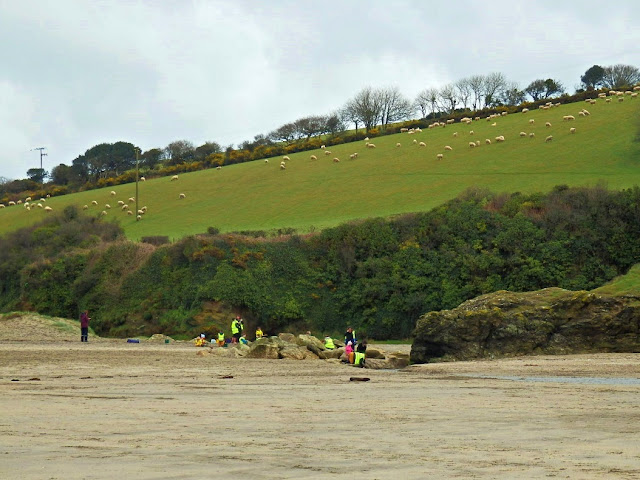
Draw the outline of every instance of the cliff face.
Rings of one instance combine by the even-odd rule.
[[[455,309],[429,313],[421,317],[417,323],[414,340],[411,351],[411,361],[416,364],[437,361],[466,360],[498,356],[510,356],[536,354],[559,354],[601,352],[640,352],[640,297],[628,296],[604,296],[584,291],[570,291],[557,288],[550,288],[534,292],[519,293],[500,291],[475,298],[464,303]]]

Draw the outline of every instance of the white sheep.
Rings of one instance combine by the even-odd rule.
[[[175,181],[178,180],[179,176],[178,178],[178,175],[174,175],[171,177],[171,181]]]
[[[469,142],[469,146],[470,148],[474,148],[476,147],[476,143],[474,142]]]
[[[495,122],[490,125],[493,127],[497,126],[497,122]]]
[[[6,208],[4,204],[0,204],[0,208]]]
[[[633,98],[635,98],[639,95],[637,94],[639,93],[636,92],[632,93],[630,97]]]
[[[403,133],[408,132],[409,129],[408,128],[404,128],[404,127],[400,129],[400,132]]]
[[[283,156],[282,160],[285,161],[290,161],[290,158],[287,156]]]
[[[565,115],[564,117],[563,115],[563,120],[570,121],[575,120],[575,117],[572,115]]]
[[[119,206],[125,205],[124,204],[124,202],[120,200],[117,202]]]
[[[140,176],[140,181],[144,181],[142,182],[146,181],[146,179],[143,175],[141,178]]]
[[[114,191],[110,191],[110,195],[113,196],[117,195],[116,194],[116,192]]]
[[[640,91],[640,85],[636,85],[638,86],[634,86],[633,89],[635,91]]]
[[[549,122],[546,122],[545,125],[546,127],[550,127],[553,125]]]
[[[417,144],[418,142],[418,140],[417,139],[413,139],[413,144]]]
[[[576,128],[572,127],[571,129],[570,127],[570,133],[572,134],[576,133]]]
[[[529,124],[534,124],[535,122],[535,120],[533,119],[529,119]]]
[[[312,160],[317,160],[317,156],[315,155],[311,155],[310,158]]]
[[[474,135],[474,131],[472,129],[469,133],[469,135]]]
[[[128,210],[127,213],[127,215],[133,215],[133,212],[130,210]]]
[[[137,212],[138,215],[143,215],[145,212],[143,210],[139,209]]]
[[[447,145],[444,148],[444,150],[451,151],[453,150],[451,146]]]
[[[319,148],[324,149],[327,147],[325,145],[320,145],[322,146]]]
[[[611,98],[606,98],[605,101],[607,103],[611,103]]]
[[[16,205],[15,201],[9,201],[8,204],[9,206],[13,206]]]
[[[396,145],[396,147],[401,147],[401,143],[399,142],[397,142]]]
[[[18,204],[22,204],[22,200],[18,200],[17,203]]]
[[[128,204],[124,204],[121,206],[121,210],[127,210],[129,209],[129,205]]]
[[[339,158],[335,157],[334,156],[333,161],[334,163],[338,163],[340,162]]]
[[[179,195],[179,199],[183,199],[187,197],[186,196],[184,193],[180,193]],[[139,211],[138,213],[140,213]]]
[[[216,168],[216,170],[221,170],[222,168],[221,164],[220,166],[219,164]]]
[[[44,211],[47,212],[51,212],[53,210],[52,207],[48,206],[46,206],[45,208],[44,206]]]
[[[350,154],[349,157],[351,159],[355,159],[355,158],[354,154]]]
[[[106,216],[107,214],[107,212],[103,210],[101,213],[102,216]]]
[[[481,144],[480,140],[478,140],[475,142],[477,147],[479,147]]]
[[[503,116],[506,116],[508,112],[504,111],[500,114]]]
[[[142,217],[141,215],[137,215],[136,220],[139,221],[143,218]]]
[[[111,208],[110,204],[105,204],[105,209],[111,209]]]
[[[324,151],[325,155],[331,155],[332,152],[328,150],[326,150]]]
[[[536,133],[533,132],[529,133],[529,137],[532,138],[536,137],[535,136],[535,134]]]
[[[285,170],[286,169],[286,165],[284,164],[280,164],[280,168],[281,170]]]
[[[453,135],[453,137],[457,137],[458,136],[458,132],[454,132]]]
[[[98,202],[94,200],[94,201],[91,202],[91,204],[95,206],[98,205]]]
[[[369,137],[365,137],[364,141],[367,142],[370,140]]]
[[[42,203],[38,203],[37,206],[39,208],[43,208],[43,207]]]
[[[519,134],[520,137],[525,137],[527,136],[526,132],[522,132],[522,130]]]
[[[486,140],[485,138],[485,144],[491,145],[489,144],[491,144],[491,140],[487,138]]]
[[[376,148],[375,144],[371,143],[369,143],[365,146],[367,146],[367,148]]]
[[[270,163],[269,162],[268,159],[265,159],[264,162],[266,164]]]
[[[356,158],[358,157],[358,153],[356,152],[355,151],[353,155],[355,159]]]
[[[26,198],[25,201],[26,202],[30,202],[32,199],[30,196]]]
[[[426,143],[424,142],[419,142],[419,146],[422,147],[426,147]]]
[[[454,119],[448,119],[447,121],[446,119],[446,124],[452,124],[454,123]]]
[[[503,136],[498,136],[495,138],[496,142],[503,142],[505,141],[505,137]]]
[[[589,116],[590,114],[590,112],[585,109],[583,109],[582,112],[585,116]]]
[[[437,159],[439,160],[443,159],[444,155],[443,157],[443,154],[439,153],[438,155],[437,153]]]
[[[135,198],[134,197],[130,197],[129,196],[128,201],[131,203],[135,202]]]
[[[145,213],[146,213],[147,209],[147,206],[144,206],[140,209]]]
[[[89,208],[88,205],[84,204],[86,205],[83,205],[82,209],[85,210],[87,210]]]
[[[553,140],[553,136],[551,135],[550,135],[546,137],[545,142],[551,142]]]
[[[522,113],[526,113],[530,111],[529,110],[528,108],[523,108],[522,111]]]

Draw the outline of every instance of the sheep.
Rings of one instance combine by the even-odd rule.
[[[124,204],[124,202],[120,200],[117,202],[119,206],[125,205]]]
[[[477,147],[479,147],[481,144],[480,140],[478,140],[475,142]]]
[[[409,129],[407,128],[401,128],[400,131],[402,133],[408,132]]]
[[[417,144],[418,142],[418,140],[417,139],[413,139],[413,144]]]
[[[315,155],[311,155],[310,158],[310,160],[317,160],[317,156]]]
[[[218,165],[216,168],[216,170],[221,170],[222,168],[222,166]]]
[[[529,119],[529,124],[533,125],[534,123],[535,125],[535,120],[533,119]]]
[[[563,120],[570,121],[575,120],[575,117],[572,115],[565,115],[564,117],[563,115]]]
[[[42,203],[38,203],[37,206],[39,208],[43,208],[43,207]]]
[[[498,136],[495,138],[496,142],[503,142],[505,141],[505,137],[503,136]]]
[[[124,204],[120,207],[122,208],[120,209],[124,211],[129,209],[129,205],[128,204]]]
[[[570,133],[572,134],[576,133],[576,128],[572,127],[571,129],[570,127]]]
[[[453,137],[457,137],[458,136],[458,132],[454,132],[453,135]]]
[[[586,114],[582,111],[581,111],[577,113],[579,114],[577,115],[584,117],[585,115]]]
[[[522,111],[522,113],[526,113],[530,111],[529,110],[528,108],[523,108]]]
[[[339,158],[335,157],[334,156],[333,161],[334,163],[338,163],[340,162]]]
[[[101,216],[106,216],[107,214],[107,212],[103,210],[101,213]]]
[[[446,119],[446,124],[452,124],[454,123],[454,119],[448,119],[447,121]]]
[[[396,145],[396,147],[401,147],[401,143],[399,142],[397,142]]]
[[[355,158],[354,154],[350,154],[349,157],[351,159],[355,159]]]
[[[8,204],[9,206],[13,206],[16,205],[15,201],[9,201]]]
[[[327,150],[325,150],[324,153],[326,156],[331,155],[331,151]]]
[[[419,146],[422,147],[426,147],[426,143],[424,142],[419,142]]]
[[[30,202],[32,199],[30,196],[26,198],[25,201],[26,202]]]
[[[113,196],[117,195],[116,194],[116,192],[114,191],[110,191],[110,195]]]
[[[474,117],[474,119],[475,121],[479,121],[481,119],[479,118],[481,117],[478,116]]]
[[[375,144],[371,143],[369,143],[365,146],[367,146],[367,148],[376,148]]]
[[[364,141],[367,142],[370,140],[369,137],[365,137]]]
[[[128,210],[127,213],[127,215],[133,215],[133,212],[130,210]]]
[[[607,103],[611,103],[611,98],[606,98],[605,101]]]
[[[529,133],[529,138],[533,138],[535,137],[535,133],[534,132],[530,132],[532,133]]]
[[[444,150],[451,151],[452,151],[452,147],[448,145],[447,144],[444,148]]]
[[[141,178],[140,176],[140,181],[141,181],[145,182],[146,180],[146,179],[143,175]]]
[[[320,145],[322,146],[319,148],[324,149],[327,147],[325,145]]]
[[[356,158],[358,157],[358,153],[356,152],[355,151],[353,155],[355,159]]]
[[[139,215],[143,215],[145,212],[140,209],[137,211],[138,216]]]
[[[44,211],[47,212],[51,212],[53,210],[52,207],[48,206],[46,206],[45,208],[44,206]]]
[[[281,170],[285,170],[286,169],[286,165],[284,164],[280,164],[280,168]]]
[[[83,205],[82,209],[85,210],[87,210],[89,208],[88,205],[84,204],[86,205]]]
[[[128,201],[131,203],[135,202],[135,198],[134,197],[130,197],[129,196]]]
[[[635,98],[639,95],[637,94],[639,93],[636,92],[632,93],[630,97],[633,98]]]
[[[621,102],[623,102],[624,101],[624,97],[620,96],[619,98],[618,96],[618,101]]]
[[[545,142],[551,142],[553,140],[553,136],[551,135],[550,135],[546,137]]]
[[[47,194],[46,197],[48,200],[50,198],[50,194]]]
[[[596,103],[596,99],[591,99],[589,103],[592,105],[595,105]]]
[[[633,89],[635,91],[640,91],[640,85],[636,85],[638,86],[634,86]]]
[[[436,154],[438,155],[436,156],[438,160],[444,159],[442,158],[444,157],[443,154],[439,153],[440,154]]]
[[[526,133],[521,131],[519,134],[520,137],[526,137],[527,135]]]
[[[98,202],[94,200],[94,201],[91,202],[91,204],[95,206],[98,205]]]
[[[491,144],[491,140],[487,138],[486,140],[485,138],[485,144],[489,145]]]
[[[504,111],[500,114],[503,116],[506,116],[508,112]]]
[[[22,200],[19,200],[15,203],[19,204],[22,204]]]
[[[179,199],[183,199],[187,197],[186,196],[184,193],[180,193],[179,195]]]
[[[141,215],[137,215],[136,220],[139,221],[143,218],[142,217]]]
[[[110,209],[111,208],[110,204],[105,204],[105,209]]]
[[[469,142],[469,147],[471,148],[475,148],[476,146],[475,142]]]
[[[497,122],[495,122],[490,125],[493,127],[497,126]]]
[[[472,129],[469,133],[469,135],[472,135],[470,136],[474,135],[474,131]]]
[[[147,209],[147,206],[144,206],[140,209],[145,213],[146,213]]]
[[[178,180],[178,175],[174,175],[171,177],[171,181],[175,181]]]
[[[553,125],[549,122],[546,122],[545,125],[546,127],[550,127]]]
[[[282,160],[285,161],[290,161],[290,158],[287,156],[283,156]]]
[[[406,133],[410,135],[417,133],[413,130],[410,130]]]

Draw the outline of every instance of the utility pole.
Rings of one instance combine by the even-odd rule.
[[[44,178],[43,161],[43,157],[48,155],[49,154],[42,152],[48,147],[38,147],[31,150],[33,151],[38,150],[40,154],[40,173],[41,171],[40,182],[44,184]]]

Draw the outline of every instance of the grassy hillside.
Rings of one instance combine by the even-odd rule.
[[[636,264],[624,275],[615,278],[611,281],[601,287],[597,288],[592,292],[604,295],[640,295],[640,264]]]
[[[105,218],[120,221],[130,239],[151,235],[168,235],[173,239],[205,231],[211,225],[223,231],[258,230],[291,227],[304,231],[336,225],[354,219],[428,210],[454,197],[470,186],[486,187],[494,191],[523,192],[546,191],[558,184],[593,185],[602,180],[613,190],[640,184],[640,143],[633,142],[637,131],[640,100],[627,98],[623,103],[598,101],[595,105],[574,103],[547,110],[513,114],[490,121],[481,120],[468,125],[454,124],[445,128],[427,129],[415,135],[401,134],[372,138],[376,149],[367,149],[363,142],[330,147],[333,154],[325,156],[321,150],[290,155],[286,170],[279,169],[280,158],[253,162],[181,175],[178,181],[162,178],[140,183],[139,205],[148,206],[148,212],[140,223],[117,208],[117,201],[135,195],[135,184],[124,185],[48,199],[47,204],[59,211],[69,204],[81,206],[96,199],[98,206],[90,207],[89,212],[98,215],[108,202],[113,207]],[[0,209],[0,235],[29,224],[46,214],[41,208],[27,211],[21,206]],[[519,138],[520,131],[536,133],[536,138]],[[587,108],[592,114],[586,117],[577,116],[581,108]],[[480,147],[470,149],[469,140],[481,140]],[[562,121],[563,115],[575,115],[575,122]],[[506,142],[497,144],[494,138],[504,134]],[[348,159],[352,152],[360,153],[356,160]],[[426,142],[427,147],[419,147],[414,140]],[[546,135],[553,135],[553,142],[545,143]],[[444,160],[436,160],[437,153],[444,153]],[[569,134],[569,127],[577,128],[577,134]],[[315,162],[309,159],[311,153],[319,157]],[[484,138],[490,138],[493,143],[485,146]],[[450,145],[454,151],[444,151],[444,145]],[[544,127],[547,121],[553,123],[551,128]],[[181,192],[187,198],[178,200]],[[118,194],[110,197],[111,189]]]

